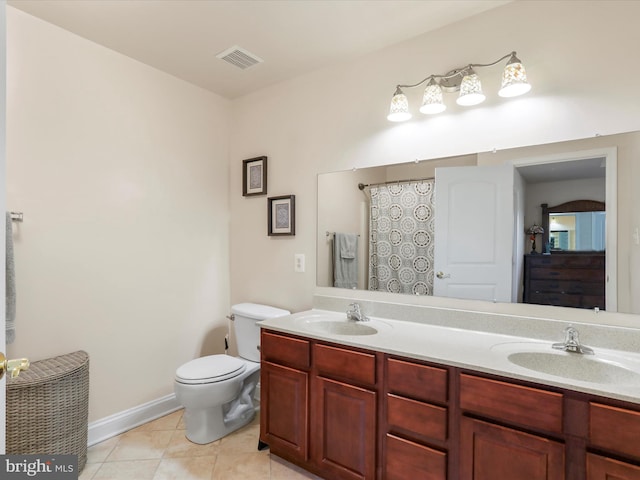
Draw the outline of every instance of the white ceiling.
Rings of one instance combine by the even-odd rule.
[[[547,182],[597,178],[605,179],[606,175],[605,160],[603,156],[594,158],[571,161],[563,161],[519,167],[517,168],[526,183],[543,183]]]
[[[235,98],[275,83],[330,65],[350,60],[507,3],[512,0],[247,0],[241,1],[201,0],[8,0],[8,4],[95,42],[227,98]],[[216,58],[217,54],[236,44],[263,59],[264,63],[242,70]]]

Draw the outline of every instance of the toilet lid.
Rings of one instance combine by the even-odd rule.
[[[218,354],[199,358],[188,362],[177,369],[176,374],[176,380],[181,383],[188,383],[192,384],[203,383],[212,383],[222,381],[240,375],[246,368],[246,363],[238,358],[222,354]]]

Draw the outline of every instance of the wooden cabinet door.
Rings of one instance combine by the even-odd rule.
[[[605,457],[589,453],[587,456],[587,480],[640,480],[640,467],[630,464]]]
[[[309,386],[308,373],[263,361],[261,368],[261,440],[268,445],[273,453],[289,459],[306,461],[308,457],[308,429],[309,421],[308,390]]]
[[[461,459],[461,480],[494,480],[498,479],[521,480],[564,480],[564,445],[544,438],[469,418],[463,417],[461,423],[460,453]]]
[[[313,409],[314,413],[314,428],[312,432],[313,458],[315,464],[333,480],[367,480],[375,478],[376,464],[376,392],[321,377],[317,377],[314,381]]]

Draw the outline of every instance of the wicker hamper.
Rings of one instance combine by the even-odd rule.
[[[88,423],[89,369],[89,355],[82,350],[45,360],[34,361],[28,370],[21,372],[17,378],[7,378],[6,421],[6,454],[69,454],[78,455],[78,470],[82,470],[86,464]]]

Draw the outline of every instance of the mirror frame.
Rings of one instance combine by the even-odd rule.
[[[551,207],[546,203],[541,204],[542,212],[542,225],[543,230],[542,237],[542,243],[543,247],[549,243],[549,237],[550,233],[549,228],[550,223],[549,218],[550,214],[559,213],[584,212],[601,211],[606,211],[606,206],[605,202],[590,200],[577,200],[567,202]]]

